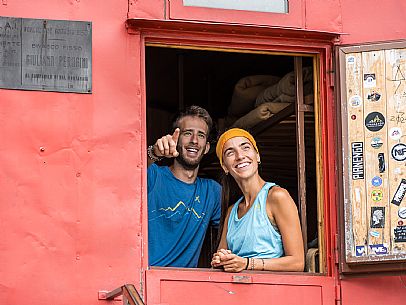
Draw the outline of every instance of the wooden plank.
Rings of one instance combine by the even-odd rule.
[[[303,88],[302,59],[301,57],[295,57],[294,60],[295,82],[296,88],[296,95],[297,99],[296,104],[296,130],[297,154],[298,176],[298,187],[299,207],[300,217],[302,229],[302,235],[304,246],[305,253],[307,253],[307,220],[306,197],[306,188],[305,159],[304,125],[304,112],[302,111],[304,103]]]
[[[406,157],[406,152],[403,151],[406,143],[405,133],[406,127],[406,49],[394,49],[385,51],[386,59],[386,83],[387,105],[388,129],[388,145],[389,198],[389,211],[390,221],[388,225],[390,225],[391,241],[391,252],[394,254],[406,254],[406,242],[400,240],[406,240],[403,236],[406,228],[406,200],[400,201],[401,189],[397,195],[398,188],[402,183],[402,179],[406,179],[405,161],[399,161]],[[395,196],[394,203],[390,203]],[[395,153],[395,158],[391,156]]]
[[[361,53],[350,53],[345,55],[346,77],[346,92],[348,132],[348,148],[349,156],[348,160],[349,174],[349,184],[351,200],[350,207],[352,218],[346,220],[351,227],[352,240],[347,238],[346,243],[346,249],[351,251],[353,257],[366,255],[367,235],[366,201],[365,188],[365,170],[366,166],[365,161],[364,124],[364,120],[362,76],[362,58]]]
[[[320,64],[320,57],[315,57],[313,60],[313,76],[314,92],[319,94],[314,94],[314,121],[315,131],[316,173],[317,197],[317,221],[318,225],[319,259],[319,273],[325,273],[327,263],[326,261],[325,228],[324,191],[323,166],[324,163],[322,149],[322,126],[320,113],[321,109],[320,102]]]
[[[387,125],[385,81],[385,56],[384,51],[371,51],[362,53],[363,71],[363,91],[365,127],[365,159],[367,164],[365,174],[367,211],[366,209],[368,238],[368,245],[367,252],[369,257],[376,256],[384,256],[389,254],[390,246],[390,236],[388,196],[387,141]]]

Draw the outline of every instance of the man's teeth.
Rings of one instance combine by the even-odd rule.
[[[188,148],[187,151],[192,152],[198,152],[198,150],[193,148]]]

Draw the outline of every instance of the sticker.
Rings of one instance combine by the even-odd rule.
[[[389,134],[390,138],[397,141],[398,140],[402,137],[402,132],[401,128],[397,127],[394,127],[390,129]]]
[[[402,143],[398,143],[392,147],[391,154],[393,159],[394,159],[397,161],[405,161],[406,159],[406,145]]]
[[[367,88],[371,88],[376,87],[376,77],[374,73],[370,73],[372,74],[364,74],[364,87]]]
[[[351,97],[349,102],[350,106],[356,108],[362,105],[362,100],[360,96],[359,95],[355,95]]]
[[[371,180],[373,186],[378,187],[382,185],[382,178],[378,176],[375,176],[372,180],[372,182]]]
[[[375,189],[377,190],[372,190],[371,194],[371,198],[374,202],[378,202],[382,200],[383,198],[383,194],[381,190]]]
[[[364,165],[363,142],[353,142],[351,143],[352,155],[352,179],[355,180],[364,179]]]
[[[383,115],[379,112],[370,112],[365,119],[365,125],[367,129],[373,132],[375,132],[380,130],[384,127],[385,123],[385,119]]]
[[[406,242],[406,226],[397,226],[394,230],[394,241],[397,242]]]
[[[373,138],[372,138],[371,142],[371,146],[376,149],[380,148],[381,146],[382,148],[383,143],[382,139],[379,137],[375,137]]]
[[[370,249],[374,254],[379,255],[387,254],[388,252],[387,246],[386,248],[383,244],[378,244],[376,245],[369,245]]]
[[[351,115],[351,119],[354,120],[356,119],[356,115]]]
[[[395,168],[394,170],[394,174],[398,175],[402,173],[402,172],[401,168]]]
[[[351,56],[353,55],[347,57],[347,63],[350,64],[354,64],[355,62],[355,56]]]
[[[373,228],[384,228],[385,224],[385,207],[372,207],[371,210],[371,220],[370,227]],[[372,231],[371,234],[372,236]]]
[[[372,102],[376,102],[379,101],[379,100],[381,96],[382,95],[377,92],[373,91],[372,90],[371,94],[368,94],[367,99]]]
[[[398,226],[402,226],[404,224],[402,220],[399,220],[398,222]]]
[[[398,212],[398,216],[403,219],[406,219],[406,207],[401,207]]]
[[[379,173],[384,173],[385,171],[385,162],[384,153],[378,153],[378,163]]]
[[[392,203],[398,206],[400,205],[405,195],[406,191],[406,179],[402,179],[402,180],[399,185],[397,189],[391,202]]]
[[[365,254],[365,246],[361,245],[363,246],[356,246],[356,255],[357,257],[362,256],[366,255]]]
[[[360,203],[361,201],[361,192],[360,188],[355,188],[355,198],[356,202]]]
[[[371,231],[370,234],[372,237],[378,238],[380,235],[380,233],[376,231]]]

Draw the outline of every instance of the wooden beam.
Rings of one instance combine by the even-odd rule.
[[[299,209],[301,223],[302,229],[302,234],[305,252],[306,255],[307,251],[307,230],[306,195],[305,153],[304,119],[304,110],[305,108],[303,92],[303,84],[302,61],[301,57],[296,56],[294,59],[294,65],[296,88],[296,95],[297,101],[295,106],[296,114],[296,126],[297,158],[298,172],[297,170],[298,178],[298,187]]]

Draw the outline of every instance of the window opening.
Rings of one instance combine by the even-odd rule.
[[[314,76],[315,57],[274,54],[244,53],[197,49],[172,48],[161,46],[147,46],[145,52],[147,119],[147,144],[151,145],[160,137],[171,132],[171,123],[177,111],[191,105],[199,105],[208,110],[215,123],[214,132],[217,134],[232,125],[248,129],[256,138],[261,154],[261,176],[267,181],[272,181],[287,189],[296,203],[301,216],[302,228],[307,251],[306,267],[309,272],[324,272],[323,262],[319,262],[319,253],[324,250],[319,248],[319,222],[321,210],[318,206],[317,181],[316,141],[315,137]],[[213,142],[210,152],[204,157],[200,166],[199,175],[219,181],[221,169],[214,152],[215,142]],[[209,228],[200,256],[198,267],[207,268],[216,249],[217,233],[216,228]],[[275,109],[272,115],[261,112],[261,103],[270,101],[274,103]],[[268,83],[260,90],[252,86],[253,82],[268,76]],[[297,85],[294,71],[302,75],[302,79]],[[302,98],[296,99],[297,90]],[[251,94],[257,95],[252,101]],[[297,164],[301,164],[302,173]],[[285,78],[285,83],[280,81]]]

